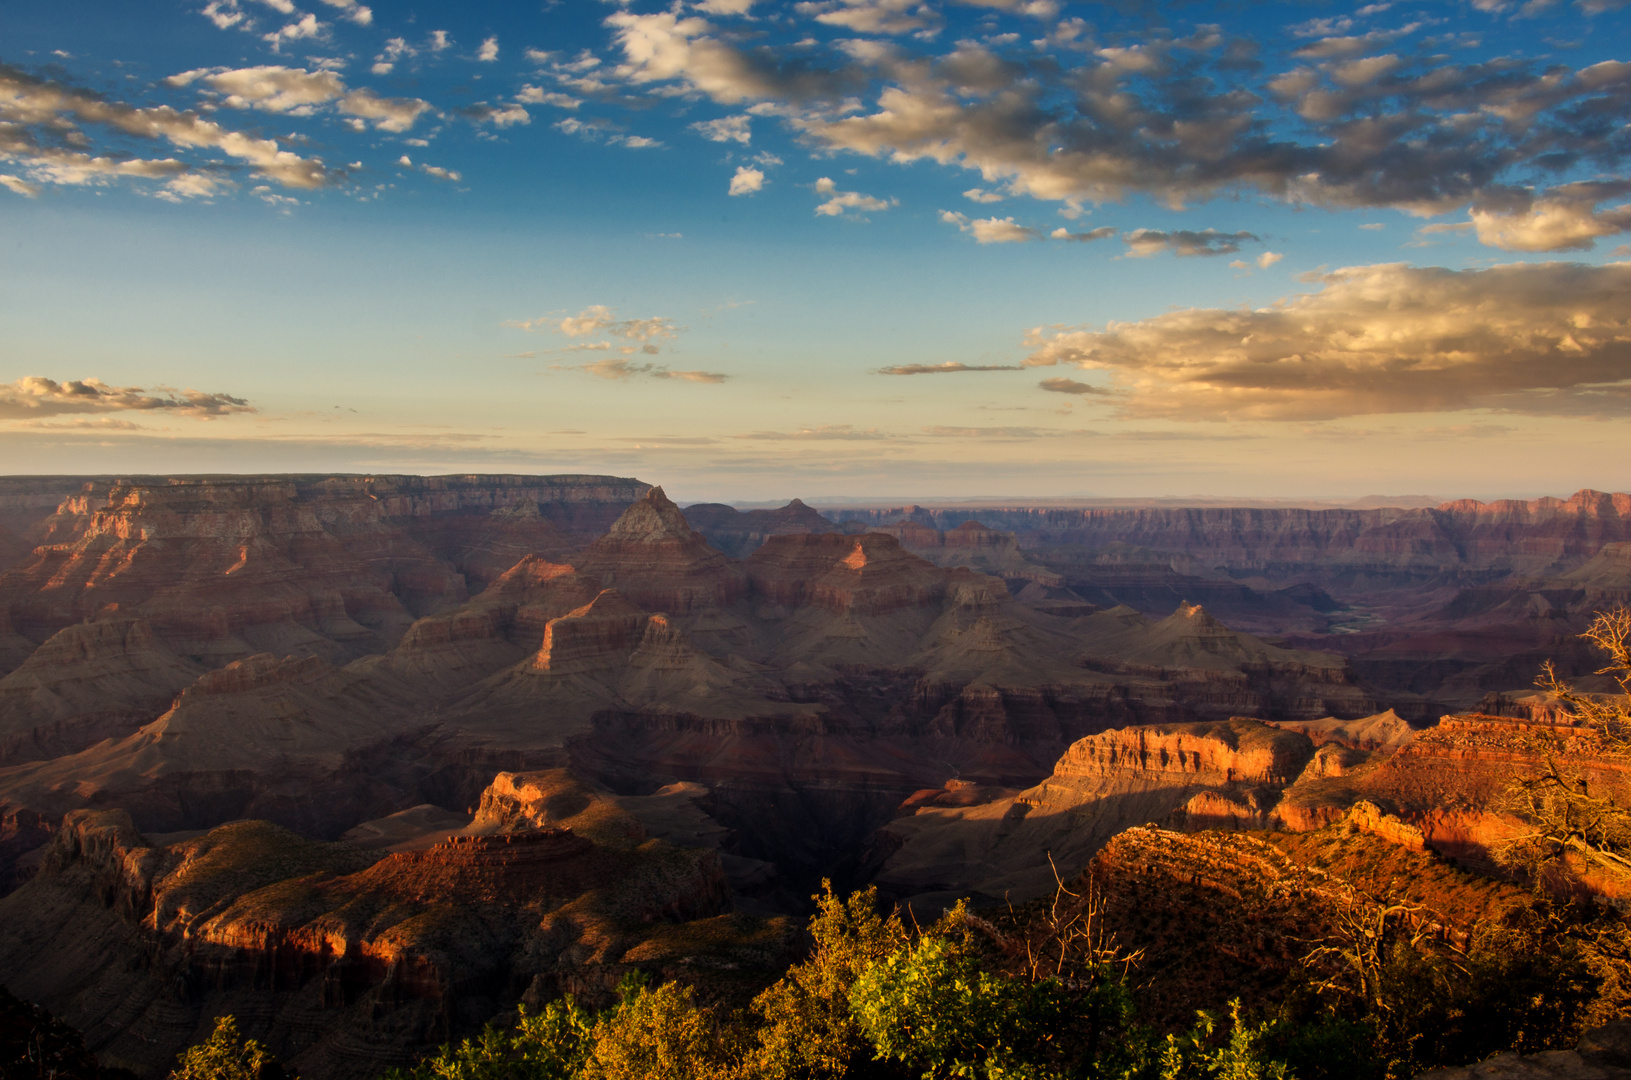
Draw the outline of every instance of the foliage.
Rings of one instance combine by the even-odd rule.
[[[744,1064],[744,1073],[770,1080],[822,1080],[855,1074],[873,1054],[873,1046],[865,1040],[850,1008],[850,991],[857,979],[873,965],[891,955],[909,940],[898,915],[880,916],[875,887],[855,892],[846,901],[836,896],[825,880],[809,930],[814,943],[810,959],[791,968],[783,979],[762,993],[754,1002],[751,1010],[760,1023],[756,1043]]]
[[[274,1057],[254,1039],[244,1040],[239,1033],[235,1018],[228,1015],[219,1018],[211,1035],[205,1041],[190,1048],[178,1056],[178,1066],[169,1075],[169,1080],[268,1080],[285,1075]]]
[[[489,1028],[391,1080],[1108,1080],[1402,1080],[1433,1066],[1474,1061],[1506,1049],[1535,1052],[1574,1038],[1603,984],[1585,949],[1565,932],[1579,917],[1540,902],[1515,924],[1486,927],[1460,949],[1430,931],[1418,910],[1353,894],[1350,911],[1308,953],[1304,979],[1275,1011],[1250,1015],[1237,999],[1225,1013],[1200,1012],[1188,1031],[1166,1035],[1137,1025],[1129,985],[1134,966],[1098,923],[1092,882],[1086,883],[1000,927],[957,906],[931,927],[909,930],[896,914],[881,914],[871,888],[842,899],[825,886],[810,925],[811,953],[744,1011],[728,1019],[697,1003],[690,989],[631,976],[619,986],[615,1005],[594,1015],[565,998],[523,1018],[512,1032]]]
[[[1508,842],[1500,853],[1503,862],[1539,881],[1567,882],[1578,876],[1578,868],[1586,867],[1631,888],[1631,812],[1610,795],[1594,790],[1586,774],[1564,762],[1556,746],[1537,740],[1544,766],[1532,775],[1515,778],[1507,793],[1507,805],[1529,828]],[[1548,661],[1538,684],[1552,692],[1576,722],[1594,730],[1602,741],[1602,751],[1611,757],[1631,758],[1631,609],[1620,607],[1599,614],[1581,637],[1597,646],[1610,661],[1595,674],[1611,677],[1622,691],[1617,695],[1599,696],[1580,694],[1560,679]]]
[[[1053,1033],[1065,1026],[1069,1018],[1069,998],[1062,985],[1050,979],[1029,983],[984,971],[967,951],[948,937],[926,936],[872,965],[851,987],[850,1006],[858,1026],[875,1048],[877,1056],[910,1065],[924,1080],[952,1077],[1028,1080],[1054,1075],[1057,1054],[1052,1052]]]
[[[596,1080],[702,1080],[721,1075],[725,1059],[712,1014],[696,1005],[691,990],[670,982],[651,990],[641,977],[628,977],[618,986],[618,1004],[599,1018],[592,1031],[592,1044],[579,1076]]]
[[[570,1080],[580,1075],[591,1044],[592,1018],[572,998],[563,998],[549,1002],[541,1013],[530,1015],[522,1005],[516,1029],[506,1032],[488,1025],[476,1039],[467,1039],[455,1046],[445,1046],[438,1054],[421,1062],[411,1070],[391,1070],[386,1080]]]

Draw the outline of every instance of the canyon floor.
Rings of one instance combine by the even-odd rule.
[[[1537,736],[1603,791],[1631,789],[1623,764],[1533,687],[1544,660],[1587,690],[1610,690],[1578,635],[1598,611],[1631,601],[1631,495],[1582,492],[1569,499],[1353,509],[932,507],[741,510],[715,503],[681,508],[645,482],[603,476],[3,478],[0,505],[0,983],[76,1027],[104,1064],[155,1077],[227,1011],[308,1078],[371,1076],[515,1008],[568,992],[594,1002],[632,968],[687,981],[708,1001],[742,1003],[799,955],[801,920],[823,878],[932,914],[961,897],[987,907],[1031,902],[1087,869],[1114,883],[1127,935],[1156,940],[1183,889],[1282,897],[1292,881],[1297,904],[1253,908],[1254,935],[1217,962],[1154,972],[1190,995],[1276,976],[1287,960],[1279,940],[1344,882],[1416,888],[1446,933],[1519,902],[1492,855],[1515,826],[1502,801],[1512,775],[1538,765]]]

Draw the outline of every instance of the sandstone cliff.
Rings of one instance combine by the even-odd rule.
[[[242,821],[166,845],[141,834],[122,811],[76,812],[63,824],[38,876],[0,903],[0,963],[13,987],[79,1027],[102,1060],[151,1076],[163,1074],[178,1049],[203,1036],[214,1015],[226,1010],[305,1077],[367,1076],[471,1028],[514,1005],[573,990],[597,1001],[633,963],[661,975],[683,974],[687,963],[714,964],[706,938],[724,951],[762,931],[748,923],[720,935],[705,928],[690,937],[689,956],[670,928],[676,923],[715,927],[730,903],[717,854],[645,839],[640,825],[613,803],[564,777],[500,777],[483,799],[483,817],[468,831],[389,853],[312,842],[263,822]]]

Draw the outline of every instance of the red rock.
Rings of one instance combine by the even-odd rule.
[[[851,537],[836,533],[771,536],[747,561],[747,573],[755,592],[772,603],[795,609],[807,605],[838,613],[857,615],[874,615],[937,603],[946,595],[947,573],[902,549],[899,540],[883,534],[869,533]]]
[[[571,561],[579,574],[606,587],[615,587],[638,606],[679,616],[730,603],[742,594],[746,585],[741,569],[693,530],[679,509],[657,488],[650,489],[645,498],[633,504],[603,537],[592,543]]]

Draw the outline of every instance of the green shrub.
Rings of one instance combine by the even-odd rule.
[[[190,1048],[178,1056],[178,1066],[169,1075],[170,1080],[272,1080],[285,1075],[275,1058],[255,1040],[244,1040],[239,1033],[234,1016],[228,1015],[219,1018],[211,1035],[205,1041]]]

